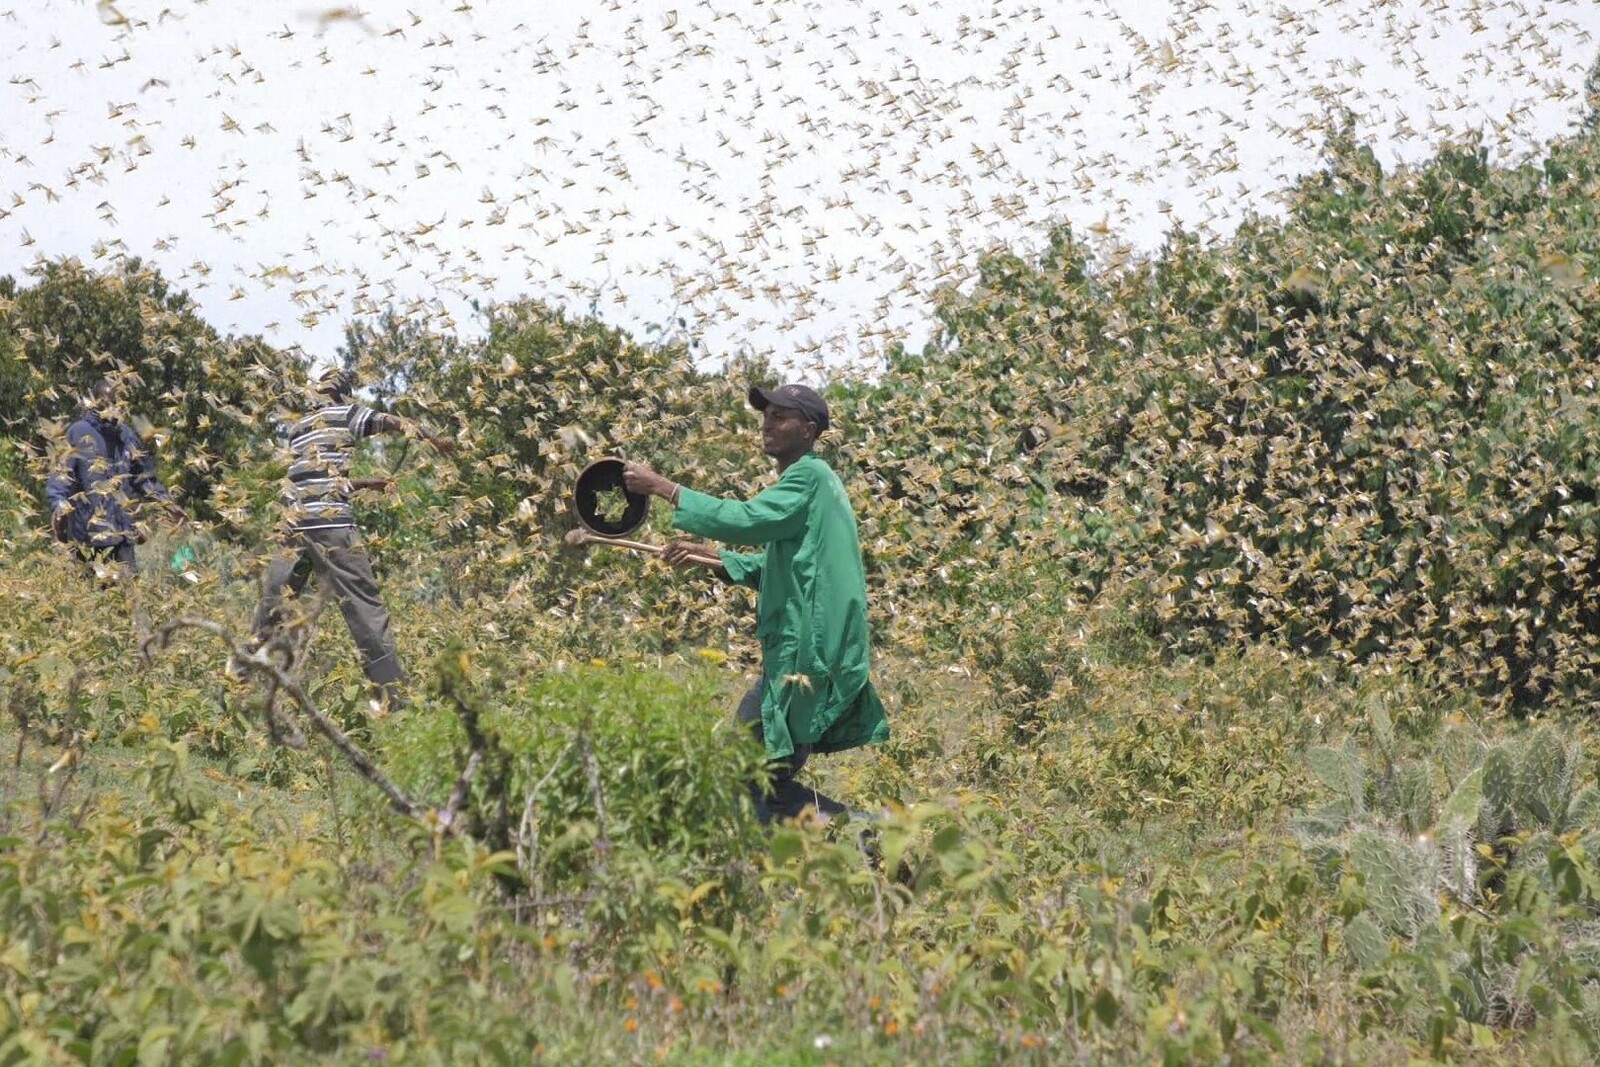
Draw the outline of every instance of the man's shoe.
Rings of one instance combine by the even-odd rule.
[[[398,686],[394,684],[387,684],[380,687],[369,700],[369,716],[375,720],[383,719],[393,715],[397,715],[406,710],[407,702],[405,697]]]

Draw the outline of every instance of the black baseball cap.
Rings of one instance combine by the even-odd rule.
[[[748,402],[755,410],[762,411],[771,406],[796,410],[800,412],[817,425],[817,432],[821,433],[829,428],[829,412],[826,403],[816,391],[803,384],[793,383],[770,389],[752,385],[748,392]]]

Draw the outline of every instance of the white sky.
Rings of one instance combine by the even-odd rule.
[[[1575,122],[1584,75],[1600,48],[1600,3],[1419,0],[1057,0],[713,0],[390,3],[18,0],[1,14],[0,273],[21,274],[37,256],[144,257],[194,296],[214,326],[330,356],[347,318],[390,304],[468,335],[477,329],[468,302],[536,296],[601,315],[643,337],[682,316],[712,362],[743,348],[797,368],[876,357],[892,337],[920,346],[932,325],[928,292],[963,278],[981,249],[1002,242],[1029,251],[1061,219],[1092,240],[1154,248],[1173,220],[1221,236],[1316,162],[1327,114],[1347,106],[1386,162],[1424,157],[1442,138],[1481,128],[1501,159],[1524,157]]]

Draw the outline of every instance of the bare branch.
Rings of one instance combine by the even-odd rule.
[[[473,751],[456,782],[445,807],[439,815],[440,822],[447,827],[453,825],[455,818],[466,798],[471,783],[483,761],[483,752]]]
[[[579,743],[579,738],[574,738],[561,752],[544,775],[526,794],[524,811],[517,835],[516,850],[518,865],[532,886],[538,887],[536,868],[538,858],[539,840],[538,824],[535,815],[538,796],[565,761],[567,757]]]
[[[267,690],[263,704],[262,713],[267,725],[269,738],[272,742],[297,750],[303,750],[307,743],[303,732],[296,723],[280,712],[277,707],[277,698],[279,686],[275,679],[269,678],[267,682]]]
[[[84,748],[84,732],[81,727],[80,701],[83,672],[81,668],[74,671],[69,681],[67,698],[68,706],[65,724],[68,740],[66,751],[46,772],[40,783],[41,799],[45,795],[47,778],[62,772],[53,792],[42,804],[36,843],[43,843],[48,834],[50,819],[59,805],[81,766]]]
[[[607,820],[603,789],[599,773],[598,761],[588,740],[587,733],[582,733],[579,737],[584,768],[596,810],[597,838],[595,844],[598,866],[603,873],[607,865],[607,855],[610,845],[607,833]]]
[[[426,810],[392,782],[355,743],[314,705],[299,680],[266,657],[266,647],[249,652],[221,625],[208,619],[184,617],[165,622],[147,642],[163,650],[168,647],[173,635],[180,629],[197,629],[214,635],[229,647],[235,662],[255,673],[263,676],[278,689],[287,694],[320,733],[336,747],[357,772],[384,793],[394,810],[409,817],[421,820]]]

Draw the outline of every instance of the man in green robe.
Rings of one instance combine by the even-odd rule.
[[[682,486],[638,463],[628,463],[623,478],[629,490],[662,497],[675,506],[674,525],[687,533],[760,550],[751,552],[720,551],[717,571],[723,578],[758,590],[756,633],[762,650],[763,678],[741,701],[739,715],[765,744],[773,773],[771,797],[755,794],[756,813],[763,822],[797,816],[809,805],[828,817],[845,812],[844,805],[794,781],[810,754],[837,752],[888,739],[886,712],[869,678],[870,649],[865,580],[855,515],[838,476],[812,449],[818,436],[830,426],[827,405],[812,388],[793,384],[770,390],[751,387],[748,402],[762,413],[763,450],[777,462],[778,481],[747,501],[718,499]],[[662,557],[675,565],[692,565],[709,552],[690,541],[669,544]]]

